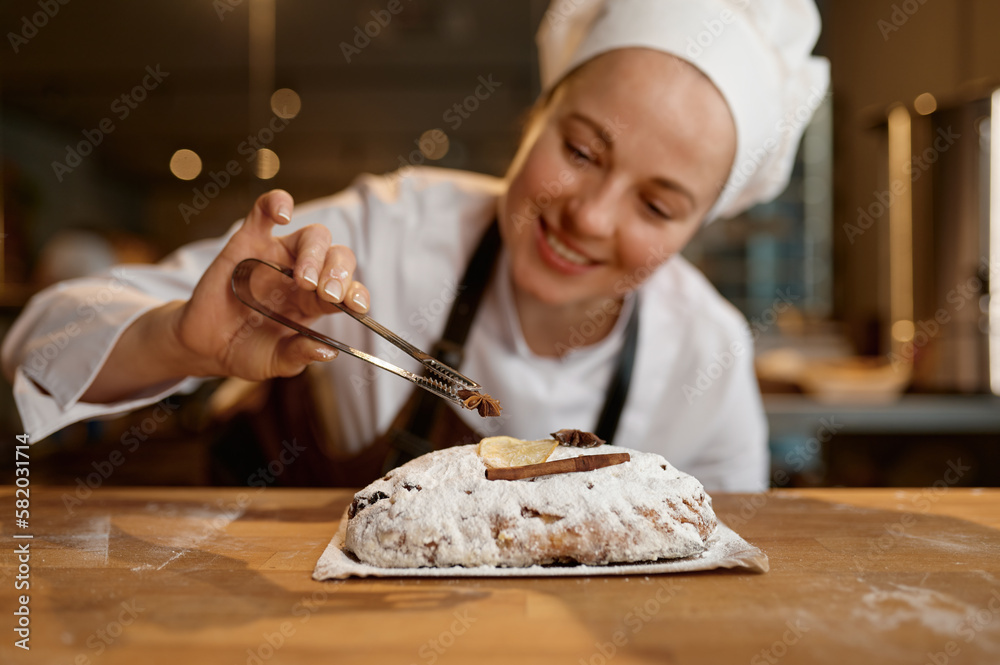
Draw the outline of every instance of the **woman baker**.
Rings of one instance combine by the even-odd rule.
[[[785,186],[805,121],[827,90],[828,64],[810,55],[820,27],[812,0],[555,0],[538,33],[543,89],[505,179],[432,168],[414,168],[383,176],[362,176],[346,191],[299,207],[285,190],[267,192],[226,237],[187,245],[156,266],[125,266],[112,275],[69,281],[34,297],[5,340],[2,356],[26,430],[35,441],[75,421],[135,410],[215,376],[255,380],[308,376],[310,410],[301,394],[270,401],[284,406],[276,427],[257,430],[265,459],[291,438],[306,460],[288,464],[288,480],[317,484],[363,485],[386,469],[433,447],[476,441],[482,433],[537,439],[563,427],[590,430],[619,445],[659,453],[712,489],[755,491],[767,486],[766,424],[752,366],[751,342],[745,321],[679,253],[703,224],[775,197]],[[249,312],[230,292],[231,271],[248,256],[294,267],[295,293],[286,304],[299,321],[345,343],[392,359],[392,347],[329,304],[336,301],[366,312],[419,348],[433,349],[503,404],[502,416],[484,420],[353,359],[334,360],[334,350],[268,321],[245,333]],[[32,354],[70,324],[76,328],[71,345],[45,363],[31,362]]]

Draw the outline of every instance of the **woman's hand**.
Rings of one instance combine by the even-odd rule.
[[[200,376],[233,376],[253,380],[299,374],[310,362],[329,360],[336,356],[336,351],[269,320],[254,329],[252,334],[237,336],[245,327],[251,311],[233,295],[230,286],[233,269],[244,259],[254,257],[293,267],[296,289],[278,310],[288,317],[307,325],[322,315],[338,311],[328,302],[343,302],[354,311],[367,312],[370,294],[362,284],[353,280],[356,262],[353,252],[345,246],[332,245],[329,230],[321,225],[307,226],[287,236],[272,236],[273,226],[288,224],[293,205],[292,197],[286,191],[274,190],[261,196],[239,230],[235,233],[201,278],[190,299],[177,313],[176,336],[180,347],[201,363],[194,365],[192,374]]]
[[[330,302],[342,302],[357,312],[367,312],[370,294],[362,284],[353,280],[357,260],[349,248],[331,244],[330,230],[320,225],[307,226],[287,236],[272,236],[274,225],[288,225],[293,207],[292,196],[283,190],[273,190],[259,197],[246,219],[201,277],[189,300],[168,303],[141,316],[123,333],[101,371],[81,399],[85,402],[115,402],[159,384],[189,376],[233,376],[251,380],[298,375],[310,362],[332,360],[338,352],[265,318],[248,336],[245,332],[252,311],[237,299],[231,289],[232,271],[239,262],[249,257],[293,267],[296,287],[276,310],[306,326],[322,315],[338,311]]]

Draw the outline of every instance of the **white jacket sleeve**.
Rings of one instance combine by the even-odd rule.
[[[168,301],[188,298],[203,273],[224,244],[226,237],[187,245],[157,265],[121,265],[102,275],[72,280],[54,285],[33,297],[12,327],[3,343],[2,356],[4,371],[12,380],[15,400],[25,432],[33,443],[70,424],[81,420],[124,413],[156,402],[173,393],[193,389],[199,381],[191,379],[155,386],[124,401],[104,404],[85,403],[80,400],[102,367],[121,334],[143,313]]]
[[[93,404],[80,401],[122,334],[141,314],[172,300],[187,300],[205,271],[243,221],[239,221],[225,236],[186,245],[156,265],[121,265],[102,275],[58,283],[33,297],[4,339],[2,351],[3,370],[13,383],[15,401],[26,433],[33,443],[79,420],[122,414],[154,403],[174,393],[193,390],[202,380],[190,378],[155,386],[117,403]],[[349,245],[360,259],[366,256],[375,240],[362,220],[370,217],[368,207],[377,190],[385,187],[386,178],[364,175],[338,194],[296,206],[291,223],[274,229],[274,235],[288,235],[314,222],[329,227],[335,242]]]

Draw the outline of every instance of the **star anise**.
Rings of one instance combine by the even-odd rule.
[[[558,431],[550,434],[562,445],[584,448],[596,447],[605,444],[606,442],[592,433],[574,429],[562,429]]]
[[[459,389],[456,394],[463,400],[465,408],[478,410],[480,417],[494,417],[499,416],[502,410],[499,401],[488,394],[463,389]]]

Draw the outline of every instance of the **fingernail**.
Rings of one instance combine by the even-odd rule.
[[[277,211],[277,216],[281,217],[287,221],[290,221],[290,214],[289,209],[284,205],[280,205]]]
[[[336,350],[329,348],[325,347],[321,347],[316,349],[316,355],[320,361],[329,361],[337,357],[338,353]]]
[[[306,267],[303,273],[303,279],[304,279],[318,289],[318,273],[316,269],[310,266]]]
[[[343,286],[337,279],[331,279],[324,285],[324,291],[336,302],[341,302],[343,295]]]
[[[352,301],[366,312],[369,306],[367,297],[361,292],[357,292],[352,296]]]

